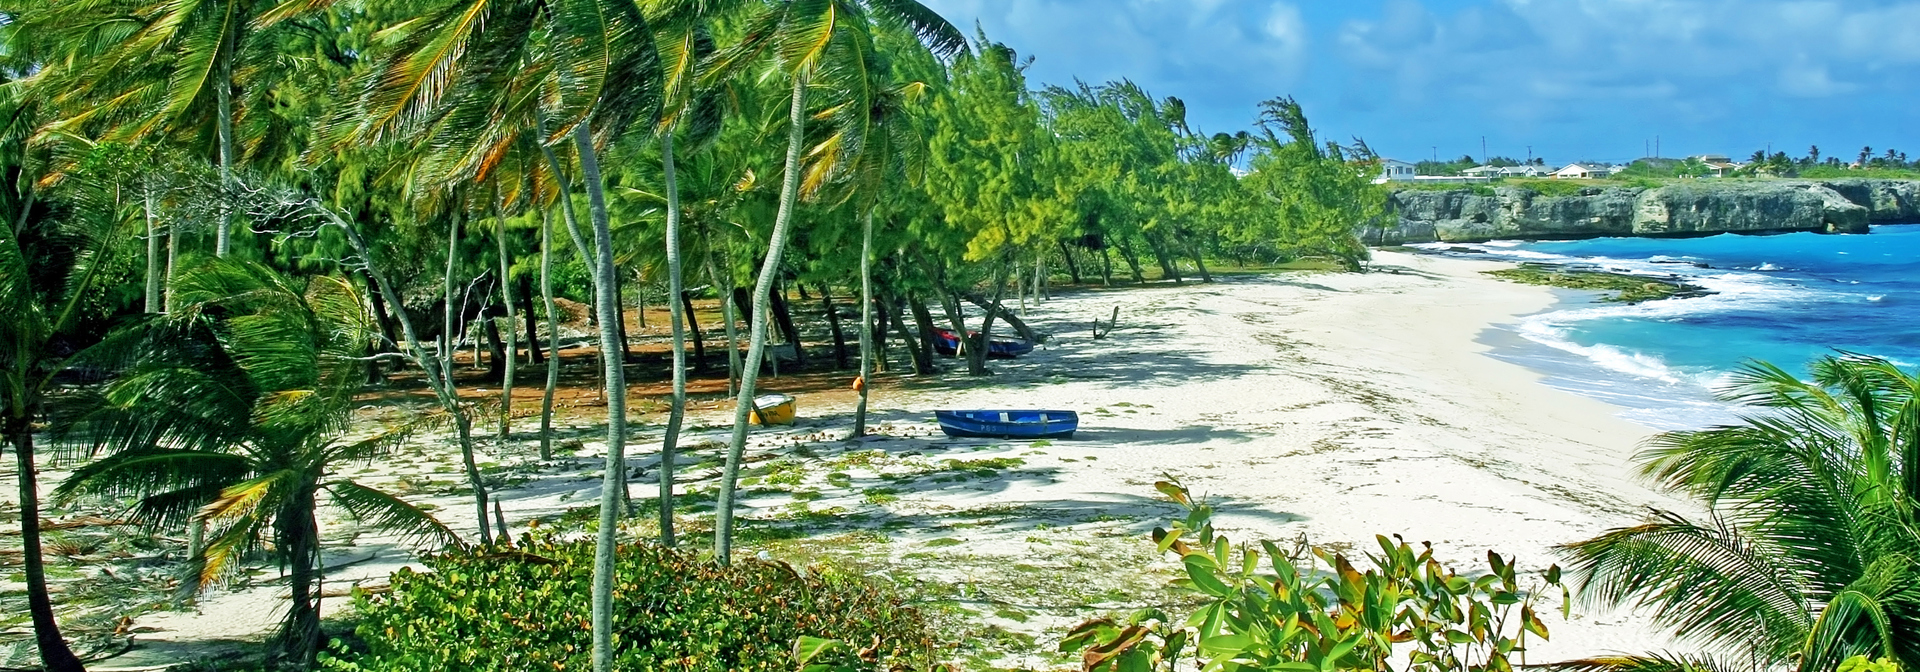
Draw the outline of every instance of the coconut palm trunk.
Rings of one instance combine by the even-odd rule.
[[[793,77],[789,123],[789,143],[785,158],[782,191],[766,254],[753,293],[752,318],[752,323],[746,360],[753,364],[742,368],[733,429],[717,501],[715,525],[715,558],[722,565],[731,564],[732,532],[737,481],[749,425],[749,416],[753,409],[753,397],[760,368],[758,364],[765,357],[769,302],[785,249],[792,218],[797,204],[800,179],[800,163],[805,137],[806,73],[796,73]]]
[[[231,93],[232,86],[234,37],[229,31],[221,36],[222,43],[216,67],[219,73],[215,85],[217,135],[219,159],[219,178],[223,189],[233,186],[232,174],[235,158],[233,115]],[[232,215],[230,209],[222,208],[218,223],[215,251],[216,256],[223,257],[230,253],[231,241]]]
[[[461,232],[462,216],[456,210],[450,217],[450,224],[446,263],[443,278],[443,338],[445,344],[440,362],[442,380],[454,406],[461,403],[454,391],[455,330],[459,313],[454,301],[454,274],[458,258],[457,253]],[[454,418],[465,470],[474,494],[478,529],[483,544],[491,544],[490,523],[488,517],[487,495],[478,469],[472,438],[472,421],[466,413],[458,412]]]
[[[551,275],[552,253],[552,224],[545,208],[540,208],[541,233],[540,288],[549,332],[547,341],[550,352],[547,362],[546,382],[542,400],[540,444],[540,455],[542,460],[552,460],[552,439],[553,403],[559,377],[561,361],[560,331],[556,312]]]
[[[14,449],[19,477],[21,533],[24,561],[23,573],[27,587],[29,613],[43,666],[51,672],[81,672],[85,668],[61,636],[53,611],[42,552],[38,487],[31,422],[36,409],[19,409],[7,426],[8,443]]]
[[[287,557],[291,601],[287,627],[281,634],[279,652],[283,662],[300,669],[312,669],[321,643],[320,609],[322,600],[319,532],[316,511],[317,473],[303,480],[298,491],[275,516],[276,542],[288,550]]]
[[[873,369],[874,329],[872,278],[871,264],[873,253],[874,217],[873,208],[868,207],[863,216],[862,251],[860,261],[861,291],[861,327],[859,331],[860,358],[858,380],[860,384],[858,388],[859,396],[856,408],[855,422],[852,437],[858,438],[866,435],[866,424],[871,384],[870,377]]]
[[[501,392],[501,404],[496,448],[505,456],[511,430],[512,404],[512,395],[515,385],[518,344],[515,305],[510,278],[511,264],[506,237],[506,219],[500,207],[499,198],[496,192],[494,211],[496,224],[495,237],[500,269],[500,288],[505,314],[504,319],[504,365]]]
[[[163,309],[163,287],[161,277],[161,271],[163,262],[160,236],[154,212],[154,201],[151,184],[145,184],[143,188],[143,206],[145,221],[146,264],[145,273],[144,310],[148,313],[160,313]]]
[[[739,350],[739,338],[736,313],[731,299],[732,291],[731,274],[721,274],[713,260],[713,248],[718,242],[710,230],[707,234],[708,241],[704,261],[709,280],[717,289],[717,295],[722,297],[720,301],[727,344],[728,376],[728,394],[732,395],[737,393],[739,375],[742,368],[742,362]]]
[[[623,514],[625,486],[626,391],[618,328],[621,318],[615,286],[615,267],[609,221],[594,144],[586,123],[582,121],[572,132],[582,170],[583,185],[588,195],[596,252],[593,268],[598,288],[595,299],[606,380],[608,419],[606,458],[603,474],[591,604],[591,624],[593,635],[592,661],[596,671],[610,670],[612,660],[613,567],[618,523]]]
[[[681,210],[678,192],[672,127],[661,132],[663,176],[666,204],[665,238],[670,316],[673,354],[672,387],[668,420],[664,432],[658,473],[661,545],[668,547],[674,546],[674,471],[678,440],[684,417],[687,394],[687,363],[684,324],[686,320],[680,239]]]

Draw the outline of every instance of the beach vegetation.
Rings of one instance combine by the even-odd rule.
[[[1536,610],[1537,599],[1554,589],[1563,591],[1560,569],[1554,565],[1537,574],[1523,573],[1514,561],[1489,551],[1487,570],[1461,574],[1437,562],[1429,545],[1417,549],[1403,540],[1378,537],[1379,552],[1365,554],[1371,566],[1362,571],[1346,555],[1301,544],[1289,549],[1270,541],[1237,543],[1213,527],[1213,507],[1174,481],[1160,481],[1155,486],[1187,514],[1151,535],[1159,551],[1178,558],[1185,575],[1175,584],[1201,601],[1186,615],[1149,607],[1124,616],[1093,619],[1074,628],[1060,644],[1061,651],[1081,654],[1084,668],[1093,672],[1170,671],[1190,668],[1307,671],[1403,669],[1428,671],[1495,672],[1525,665],[1528,640],[1549,638],[1549,631]]]
[[[1563,547],[1571,580],[1587,603],[1606,607],[1641,607],[1669,631],[1706,649],[1698,654],[1650,653],[1563,663],[1562,668],[1585,670],[1688,670],[1756,666],[1810,671],[1833,670],[1857,656],[1890,662],[1912,670],[1920,661],[1920,563],[1915,554],[1920,547],[1920,377],[1882,358],[1842,353],[1813,360],[1806,379],[1768,363],[1747,364],[1723,387],[1722,398],[1749,408],[1739,423],[1660,435],[1637,457],[1640,476],[1702,503],[1703,517],[1656,509],[1644,524],[1621,528]],[[1741,652],[1725,658],[1714,651]]]
[[[614,580],[616,634],[611,662],[622,670],[794,670],[795,646],[806,638],[844,640],[880,669],[933,669],[936,641],[921,613],[893,590],[828,568],[746,559],[723,568],[692,554],[647,544],[620,547]],[[430,670],[519,671],[538,669],[586,669],[592,648],[587,596],[594,568],[592,543],[534,539],[518,547],[428,557],[426,571],[400,570],[387,591],[355,593],[360,620],[342,651],[329,656],[322,668],[344,672],[425,672]]]

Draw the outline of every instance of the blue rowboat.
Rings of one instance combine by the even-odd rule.
[[[988,354],[989,358],[1008,359],[1031,353],[1035,348],[1034,343],[1025,340],[993,339],[988,344]],[[959,339],[955,331],[936,328],[933,348],[942,355],[953,355],[959,350]]]
[[[954,438],[990,438],[1035,439],[1071,438],[1077,428],[1079,419],[1076,412],[1064,410],[945,410],[934,412],[943,432]]]

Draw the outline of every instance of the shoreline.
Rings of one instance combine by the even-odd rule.
[[[1174,569],[1144,537],[1173,513],[1151,485],[1166,473],[1215,503],[1219,527],[1237,538],[1306,539],[1321,547],[1364,554],[1378,533],[1434,543],[1437,558],[1465,573],[1481,568],[1490,549],[1538,571],[1551,562],[1550,547],[1640,521],[1647,506],[1691,510],[1632,479],[1627,460],[1652,430],[1618,418],[1617,407],[1547,386],[1539,373],[1489,355],[1482,333],[1555,304],[1556,291],[1480,275],[1509,263],[1379,252],[1373,273],[1222,274],[1220,283],[1076,290],[1041,304],[1025,319],[1054,338],[1027,358],[994,361],[995,376],[972,380],[954,369],[939,379],[875,376],[872,423],[882,435],[848,443],[853,396],[848,390],[800,395],[801,422],[793,428],[757,430],[750,438],[740,520],[758,536],[741,547],[800,565],[823,560],[899,582],[942,611],[956,639],[993,643],[997,664],[1056,669],[1053,645],[1074,624],[1100,614],[1179,600],[1164,584]],[[515,535],[595,502],[602,425],[576,415],[557,425],[578,450],[544,465],[533,460],[536,418],[520,420],[508,455],[482,441],[482,458],[516,485],[494,492]],[[209,595],[193,611],[152,613],[136,618],[141,646],[116,664],[163,660],[215,640],[257,637],[276,623],[279,587],[266,582]],[[408,487],[408,499],[436,506],[435,515],[466,535],[476,527],[468,497],[457,494],[457,452],[443,436],[424,437],[390,465],[348,465],[356,478]],[[1079,410],[1083,429],[1072,441],[956,441],[940,436],[931,411],[959,407],[1052,407]],[[1581,614],[1569,623],[1548,617],[1554,638],[1531,647],[1534,662],[1668,648],[1642,618],[1627,614]],[[334,512],[325,524],[328,593],[382,583],[392,570],[418,563],[392,539],[362,533]],[[728,412],[690,408],[678,483],[685,502],[710,493]],[[654,494],[659,426],[640,424],[629,444],[635,503]],[[1105,320],[1117,304],[1119,327],[1105,340],[1089,338],[1093,319]],[[782,484],[754,477],[778,466],[796,475]],[[704,516],[688,516],[689,537],[702,535]],[[324,603],[328,614],[339,614],[349,601],[335,596]],[[391,406],[360,418],[375,425]]]

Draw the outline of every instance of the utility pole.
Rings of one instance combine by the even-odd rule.
[[[1490,157],[1487,150],[1487,144],[1484,134],[1481,138],[1483,151],[1482,160],[1482,164],[1485,165],[1490,164]]]
[[[1437,146],[1432,146],[1432,160],[1437,164]]]
[[[1660,136],[1656,135],[1654,142],[1654,154],[1655,158],[1661,158]]]

